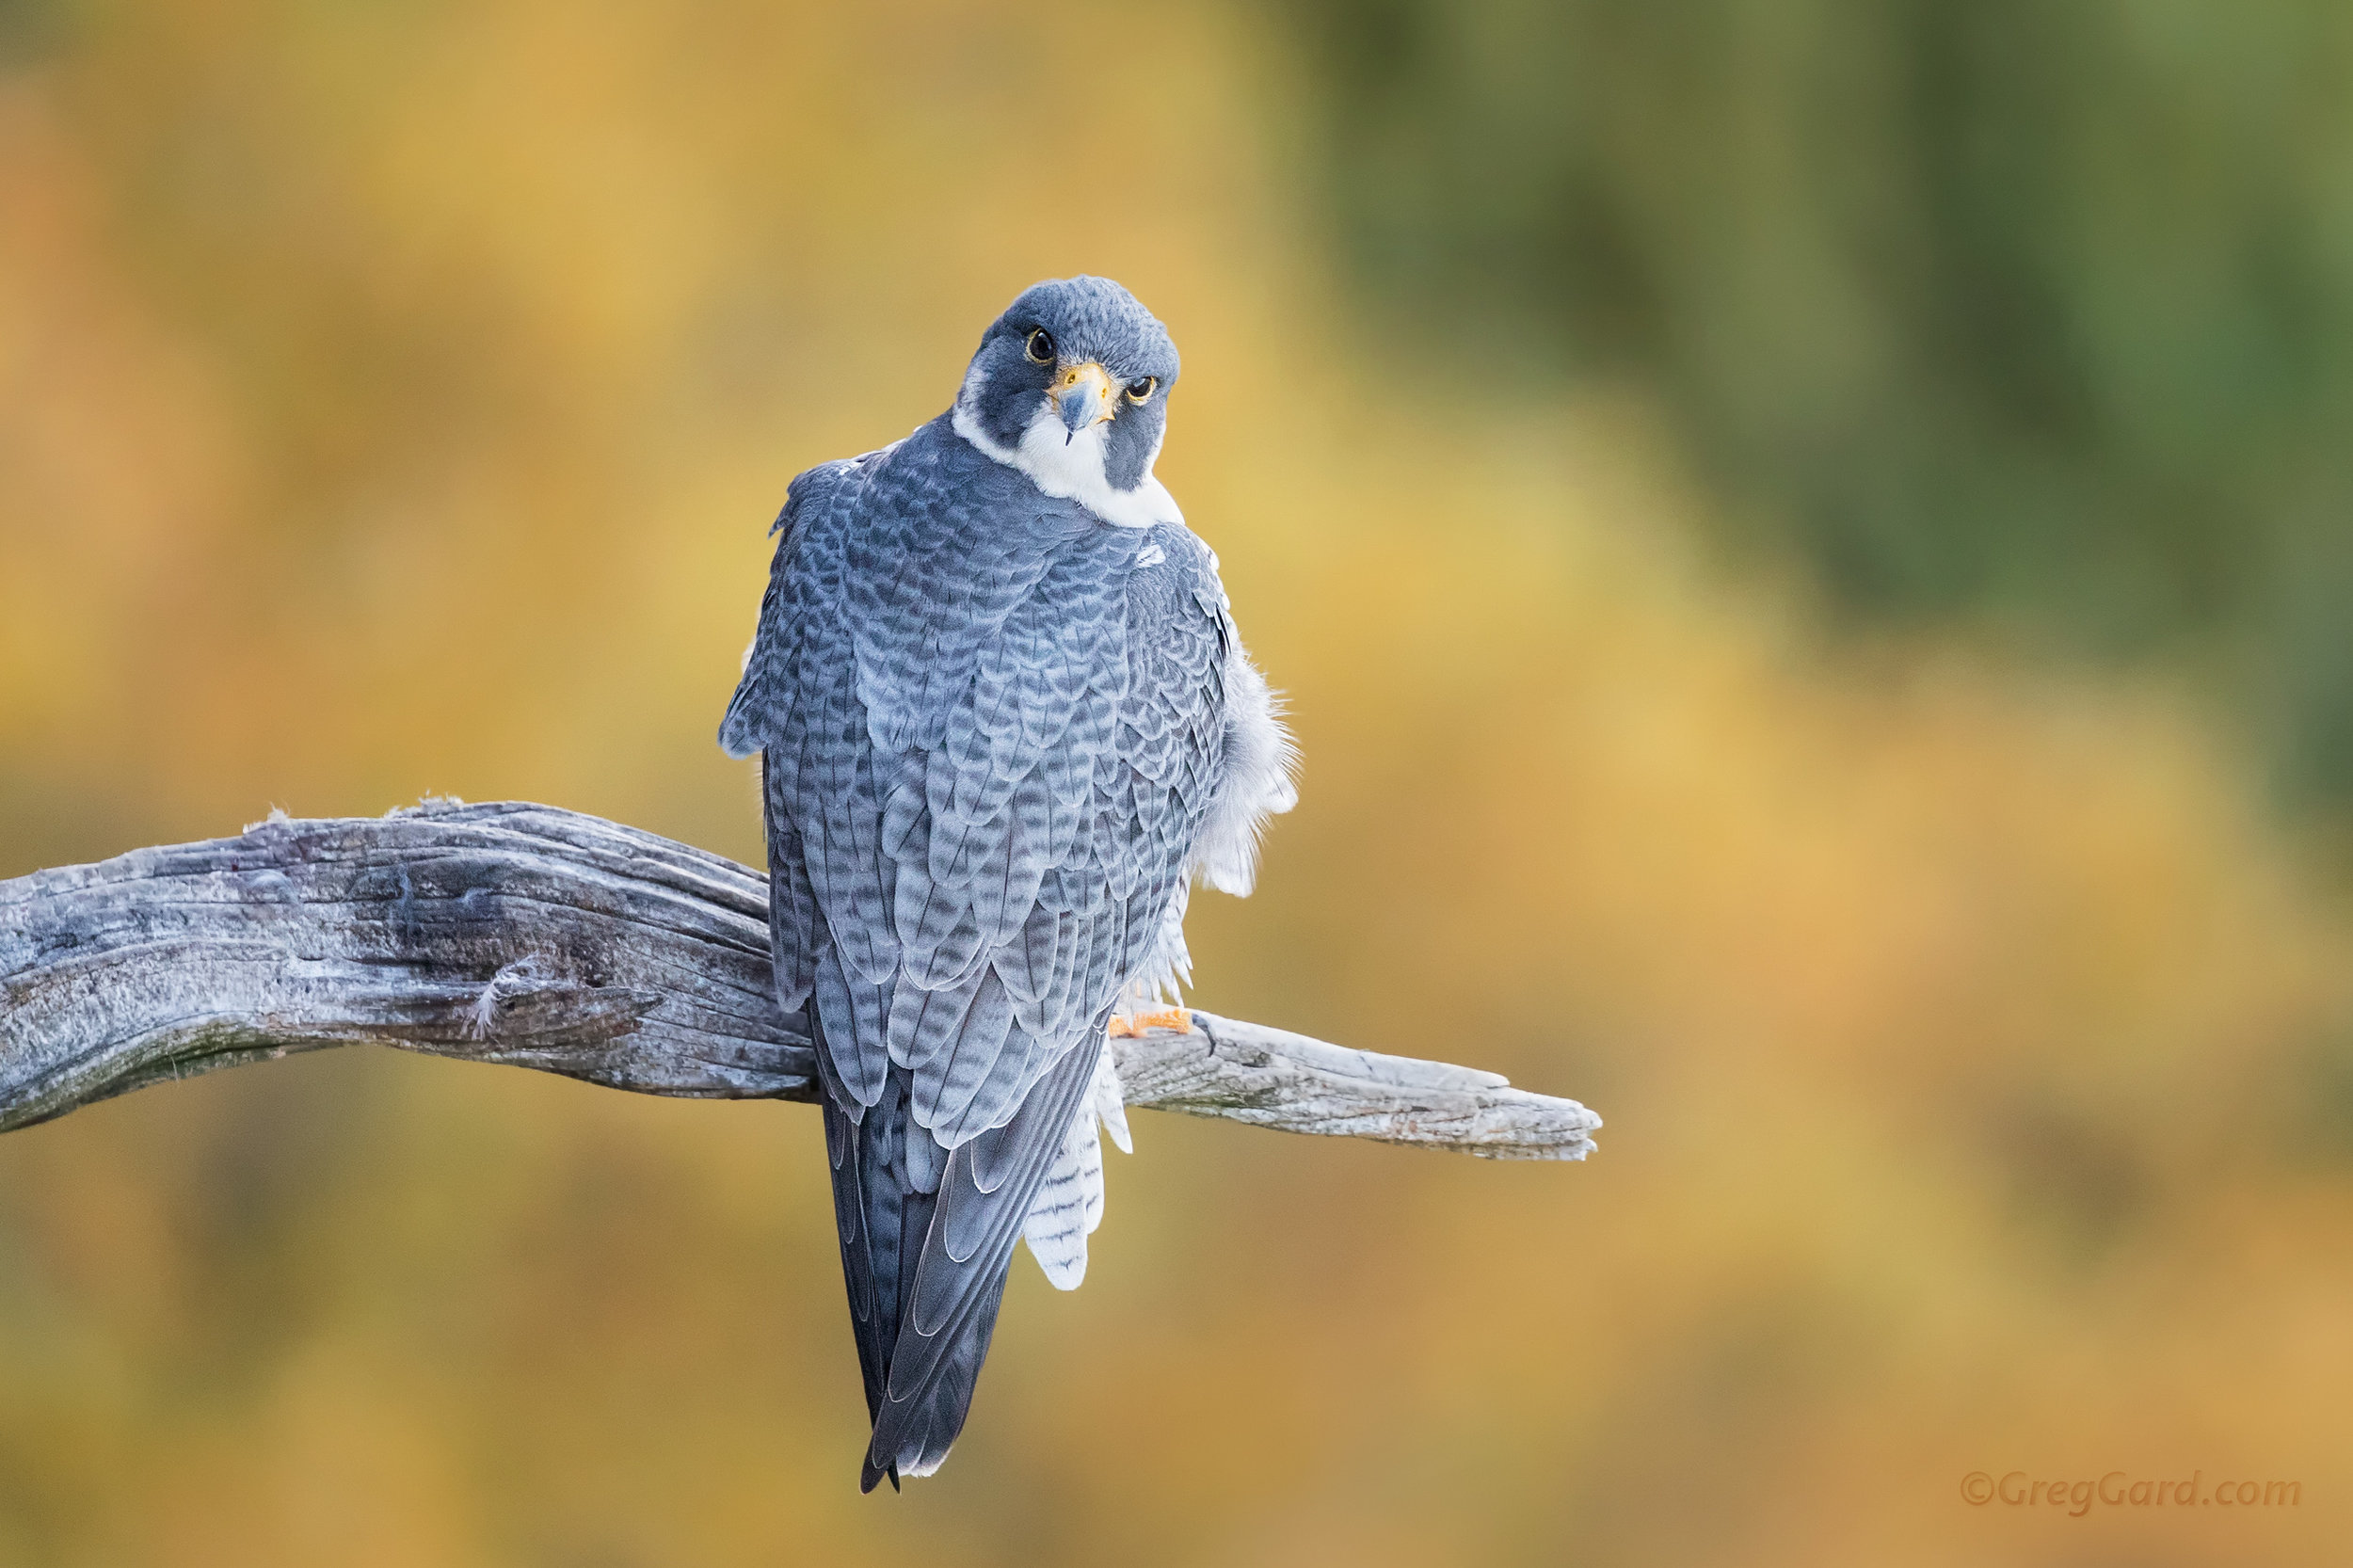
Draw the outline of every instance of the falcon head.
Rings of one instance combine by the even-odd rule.
[[[985,333],[970,365],[954,410],[956,429],[991,456],[1024,470],[1048,493],[1082,498],[1106,488],[1115,498],[1155,488],[1150,472],[1164,435],[1166,398],[1179,373],[1179,357],[1164,327],[1124,288],[1110,280],[1082,276],[1038,283],[1022,293]]]

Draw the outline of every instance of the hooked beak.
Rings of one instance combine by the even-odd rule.
[[[1116,409],[1115,392],[1108,375],[1097,361],[1066,367],[1054,382],[1050,393],[1066,430],[1065,444],[1082,428],[1112,420]]]

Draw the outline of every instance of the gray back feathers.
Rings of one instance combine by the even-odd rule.
[[[993,1320],[1013,1240],[1092,1083],[1103,1030],[1123,987],[1153,959],[1224,781],[1228,667],[1239,652],[1209,551],[1182,527],[1112,528],[958,439],[943,417],[880,453],[811,470],[792,485],[756,645],[720,735],[731,753],[763,752],[777,988],[786,1007],[808,1001],[818,1032],[844,1261],[875,1430],[866,1481],[936,1465],[959,1428]]]

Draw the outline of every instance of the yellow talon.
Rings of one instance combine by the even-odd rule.
[[[1135,1037],[1150,1030],[1158,1029],[1179,1033],[1190,1033],[1193,1029],[1189,1009],[1172,1008],[1128,1016],[1114,1016],[1109,1027],[1109,1034],[1115,1038]]]

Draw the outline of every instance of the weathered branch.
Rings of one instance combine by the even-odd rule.
[[[680,1096],[813,1098],[807,1018],[779,1011],[770,988],[764,878],[725,858],[603,820],[532,804],[430,804],[381,819],[271,820],[234,839],[157,848],[0,883],[0,1132],[24,1127],[134,1088],[296,1052],[366,1042],[459,1059],[525,1065],[633,1092]],[[1283,1128],[1453,1148],[1493,1158],[1582,1159],[1600,1119],[1577,1102],[1528,1094],[1490,1072],[1348,1048],[1195,1011],[1193,1032],[1157,1032],[1113,1042],[1129,1103]]]

